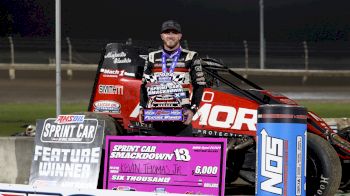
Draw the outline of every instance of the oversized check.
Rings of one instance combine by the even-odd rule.
[[[199,194],[210,195],[224,195],[226,159],[226,138],[206,138],[184,137],[166,137],[144,136],[107,136],[106,141],[105,166],[104,175],[104,188],[109,189],[131,191],[140,191],[166,193]]]

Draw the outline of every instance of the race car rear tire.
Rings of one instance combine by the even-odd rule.
[[[308,133],[307,138],[307,177],[306,195],[334,195],[337,191],[339,187],[341,181],[342,169],[340,161],[338,156],[336,152],[332,146],[324,139],[312,133]]]

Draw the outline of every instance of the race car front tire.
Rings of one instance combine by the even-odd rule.
[[[341,181],[342,169],[340,161],[338,156],[336,152],[329,142],[317,135],[308,132],[307,139],[307,177],[306,195],[334,195],[337,191],[339,187]]]

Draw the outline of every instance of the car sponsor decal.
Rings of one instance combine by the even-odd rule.
[[[194,116],[193,121],[199,120],[199,125],[208,125],[213,127],[224,128],[228,128],[237,130],[241,130],[243,125],[247,125],[248,129],[252,131],[256,131],[256,127],[255,125],[257,121],[257,110],[253,109],[243,108],[236,108],[232,106],[214,105],[206,103],[199,108],[197,112]],[[224,117],[221,119],[218,118],[220,114],[222,114],[225,113]]]
[[[80,123],[84,122],[85,115],[59,115],[55,121],[55,123],[60,124],[65,124],[76,123]]]
[[[119,102],[106,100],[102,100],[94,102],[93,107],[94,105],[94,111],[97,112],[105,112],[121,114],[120,113],[121,106]]]
[[[108,52],[104,57],[104,58],[108,58],[112,59],[114,64],[129,63],[131,63],[132,62],[130,58],[126,57],[127,56],[125,52],[119,52],[119,53],[114,51],[112,52]]]
[[[268,192],[281,195],[283,193],[283,189],[277,185],[281,184],[283,181],[283,170],[285,166],[283,166],[284,161],[283,158],[284,149],[286,145],[283,139],[278,138],[267,135],[269,134],[264,130],[261,131],[262,136],[262,150],[261,155],[262,153],[261,164],[261,175],[267,179],[261,183],[261,189]]]
[[[100,71],[101,74],[102,72],[102,76],[105,77],[114,77],[116,78],[126,76],[135,77],[135,73],[126,72],[125,70],[109,69],[101,68]]]
[[[98,90],[99,94],[108,94],[123,95],[123,93],[124,87],[121,85],[104,85],[102,84],[98,86]]]

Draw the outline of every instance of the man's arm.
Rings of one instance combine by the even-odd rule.
[[[198,106],[199,106],[202,96],[204,88],[206,84],[206,83],[201,63],[201,59],[196,55],[193,60],[193,63],[190,70],[191,81],[193,88],[193,93],[191,103],[191,110],[195,113]]]
[[[150,61],[150,54],[149,56],[145,63],[144,70],[143,74],[142,81],[140,88],[140,107],[145,108],[147,104],[148,99],[146,86],[147,82],[147,76],[151,75],[152,73],[152,63]]]
[[[140,88],[140,96],[139,113],[139,119],[140,123],[143,123],[142,114],[143,116],[143,109],[146,108],[148,100],[147,90],[146,88],[147,80],[147,76],[151,75],[152,73],[152,64],[149,59],[150,59],[150,54],[149,56],[145,63],[144,70],[142,78],[142,82]]]
[[[192,120],[193,117],[196,112],[201,100],[204,88],[206,84],[201,64],[201,61],[196,54],[193,59],[192,64],[190,68],[190,74],[193,91],[191,103],[191,105],[187,105],[183,106],[187,109],[184,114],[187,118],[187,120],[183,123],[187,125],[191,124]]]

